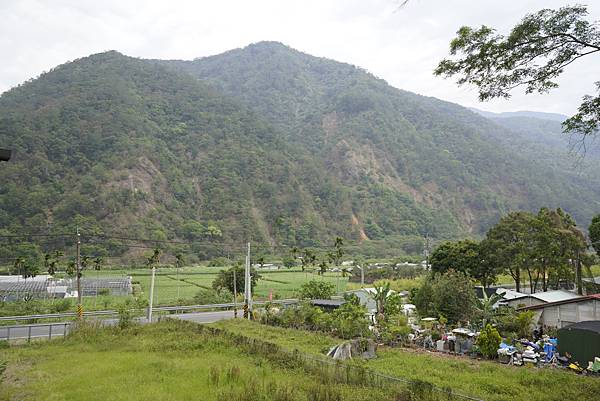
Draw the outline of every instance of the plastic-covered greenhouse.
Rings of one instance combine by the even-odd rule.
[[[589,361],[594,361],[594,357],[600,357],[600,321],[582,321],[559,329],[558,334],[558,350],[561,355],[570,354],[572,361],[577,361],[583,367],[587,367]]]

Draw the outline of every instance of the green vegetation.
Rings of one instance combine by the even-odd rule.
[[[531,369],[510,367],[493,362],[473,360],[437,354],[423,353],[416,350],[381,347],[377,350],[378,358],[368,361],[365,366],[376,371],[417,380],[426,380],[438,386],[449,388],[454,391],[491,401],[506,401],[519,400],[546,401],[572,399],[594,401],[600,388],[600,383],[596,378],[579,376],[567,371],[548,369]],[[268,326],[246,321],[222,321],[212,325],[238,334],[275,343],[290,350],[296,349],[313,354],[323,354],[332,346],[338,344],[341,340],[318,333]]]
[[[436,317],[443,316],[451,323],[466,322],[472,318],[474,314],[475,296],[471,283],[468,277],[463,273],[451,270],[444,274],[437,274],[423,281],[413,298],[413,302],[422,317]]]
[[[330,299],[332,295],[336,294],[335,286],[331,283],[315,280],[311,280],[300,287],[299,294],[301,298],[306,299]]]
[[[233,302],[233,296],[231,292],[225,289],[217,291],[213,290],[213,284],[224,267],[189,266],[180,268],[162,267],[157,269],[155,282],[154,305],[196,304]],[[270,295],[275,299],[298,298],[302,286],[311,281],[316,281],[333,287],[335,293],[345,291],[348,279],[342,276],[341,272],[328,272],[322,276],[313,271],[284,270],[261,271],[261,279],[257,282],[253,292],[255,299],[267,299]],[[151,277],[150,268],[128,269],[114,269],[86,272],[84,277],[97,278],[124,277],[128,275],[132,277],[133,293],[131,297],[103,295],[83,297],[83,306],[86,311],[111,309],[115,311],[129,299],[135,307],[142,308],[147,307]],[[0,316],[38,314],[75,311],[76,303],[74,299],[53,300],[49,299],[29,299],[21,302],[0,302]],[[243,281],[239,291],[243,293]]]
[[[559,85],[555,81],[567,66],[580,58],[600,52],[600,29],[596,23],[587,19],[588,15],[587,7],[583,5],[564,6],[556,10],[544,9],[527,15],[511,31],[507,36],[497,34],[495,30],[486,26],[475,29],[465,26],[461,27],[450,45],[450,54],[456,58],[441,61],[436,69],[434,74],[448,76],[459,75],[458,84],[474,84],[479,90],[480,100],[510,97],[510,92],[517,87],[524,86],[526,93],[545,93]],[[586,95],[577,113],[563,123],[565,131],[587,136],[596,134],[600,125],[600,96],[595,97]],[[596,82],[596,89],[600,92],[600,82]]]
[[[187,62],[139,60],[111,52],[94,55],[61,66],[0,96],[0,142],[13,146],[16,157],[0,171],[0,236],[35,231],[59,236],[35,238],[1,239],[0,264],[12,265],[16,258],[24,258],[26,266],[43,266],[45,253],[64,252],[58,267],[61,271],[72,262],[76,225],[82,230],[82,254],[88,258],[103,257],[107,264],[125,262],[144,263],[148,252],[158,244],[151,241],[131,241],[123,238],[142,238],[160,241],[164,263],[178,264],[176,254],[191,263],[216,257],[239,256],[246,240],[256,244],[256,259],[270,255],[288,256],[290,247],[313,248],[321,263],[329,259],[338,265],[342,255],[403,256],[421,254],[426,233],[436,240],[483,234],[506,210],[562,206],[581,222],[588,222],[596,211],[591,200],[600,197],[598,176],[573,169],[566,155],[540,161],[531,156],[540,150],[532,141],[515,150],[498,139],[511,135],[507,130],[459,106],[397,90],[359,68],[303,54],[277,43],[261,43],[217,56]],[[334,244],[337,236],[344,239],[345,254]]]
[[[370,401],[395,399],[393,388],[380,389],[366,376],[338,374],[335,367],[328,369],[296,359],[267,344],[245,344],[238,339],[210,331],[192,323],[177,321],[167,321],[149,326],[132,326],[124,329],[106,328],[84,325],[67,338],[24,346],[14,346],[0,350],[0,361],[4,371],[1,376],[0,399],[5,400],[129,400],[181,400],[314,401],[350,400]],[[73,358],[64,358],[59,355],[73,355]],[[399,388],[395,391],[407,391]]]
[[[590,225],[589,230],[589,235],[591,244],[594,249],[599,256],[600,254],[600,214],[594,217]]]
[[[499,222],[489,230],[484,241],[464,240],[444,243],[437,247],[431,258],[432,271],[436,273],[445,273],[451,270],[461,271],[486,288],[495,282],[500,273],[509,274],[515,282],[516,290],[520,291],[521,283],[527,279],[531,293],[541,290],[545,291],[551,288],[557,288],[560,283],[570,284],[575,283],[580,294],[582,293],[582,283],[581,278],[585,271],[591,276],[590,267],[595,260],[594,255],[586,253],[589,245],[584,233],[578,228],[573,218],[561,209],[552,210],[543,207],[536,215],[528,212],[512,212],[501,218]]]

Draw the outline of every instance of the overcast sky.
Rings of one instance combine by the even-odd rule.
[[[546,95],[527,95],[517,92],[512,99],[479,103],[474,88],[458,88],[452,81],[433,76],[432,71],[438,62],[447,55],[449,42],[461,25],[489,25],[505,32],[526,14],[544,8],[554,8],[573,3],[547,0],[412,0],[404,7],[398,8],[399,0],[364,0],[242,1],[220,0],[216,1],[90,0],[0,0],[0,93],[59,64],[94,53],[110,50],[117,50],[127,55],[145,58],[189,59],[216,54],[262,40],[279,41],[304,52],[354,64],[364,68],[396,87],[491,111],[534,110],[569,114],[574,112],[583,95],[592,92],[594,81],[600,80],[600,56],[589,56],[571,65],[559,82],[562,86]],[[588,4],[592,20],[600,20],[600,0],[579,0]]]

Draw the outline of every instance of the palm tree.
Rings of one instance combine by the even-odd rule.
[[[343,239],[339,236],[335,238],[334,244],[335,252],[334,256],[336,265],[337,266],[339,265],[344,254],[344,251],[342,247],[343,245]]]
[[[97,256],[99,257],[94,258],[93,263],[93,269],[96,271],[102,270],[101,269],[103,263],[103,259],[101,256]],[[96,283],[96,288],[94,302],[94,308],[96,305],[98,291],[97,280]]]
[[[319,265],[320,270],[319,268],[318,274],[322,275],[322,276],[326,273],[327,269],[327,262],[324,260],[323,259]]]
[[[316,259],[316,255],[314,253],[311,249],[308,248],[304,250],[302,258],[302,271],[305,271],[306,267],[307,267],[313,264]]]
[[[475,306],[478,312],[482,319],[482,327],[485,328],[488,323],[491,323],[495,314],[495,310],[494,307],[498,301],[502,300],[502,296],[497,294],[492,294],[489,298],[485,291],[483,291],[483,299],[477,299]]]
[[[290,249],[290,253],[293,259],[295,260],[297,258],[297,254],[301,251],[295,246],[294,246]]]
[[[13,266],[17,273],[18,274],[20,275],[25,263],[25,259],[22,257],[17,257],[14,262],[13,265]]]
[[[369,295],[376,303],[376,307],[377,315],[381,317],[382,321],[385,317],[385,309],[386,303],[388,299],[391,294],[390,287],[390,282],[386,282],[382,285],[374,288],[375,292]]]
[[[101,270],[101,269],[103,262],[103,258],[100,256],[99,256],[95,258],[93,262],[93,269],[97,271]]]

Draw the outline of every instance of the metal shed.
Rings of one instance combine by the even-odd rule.
[[[596,320],[594,321],[584,321],[570,325],[558,330],[558,351],[562,355],[567,353],[571,355],[571,360],[579,362],[580,366],[587,367],[589,361],[594,361],[594,357],[600,357],[600,321]]]

